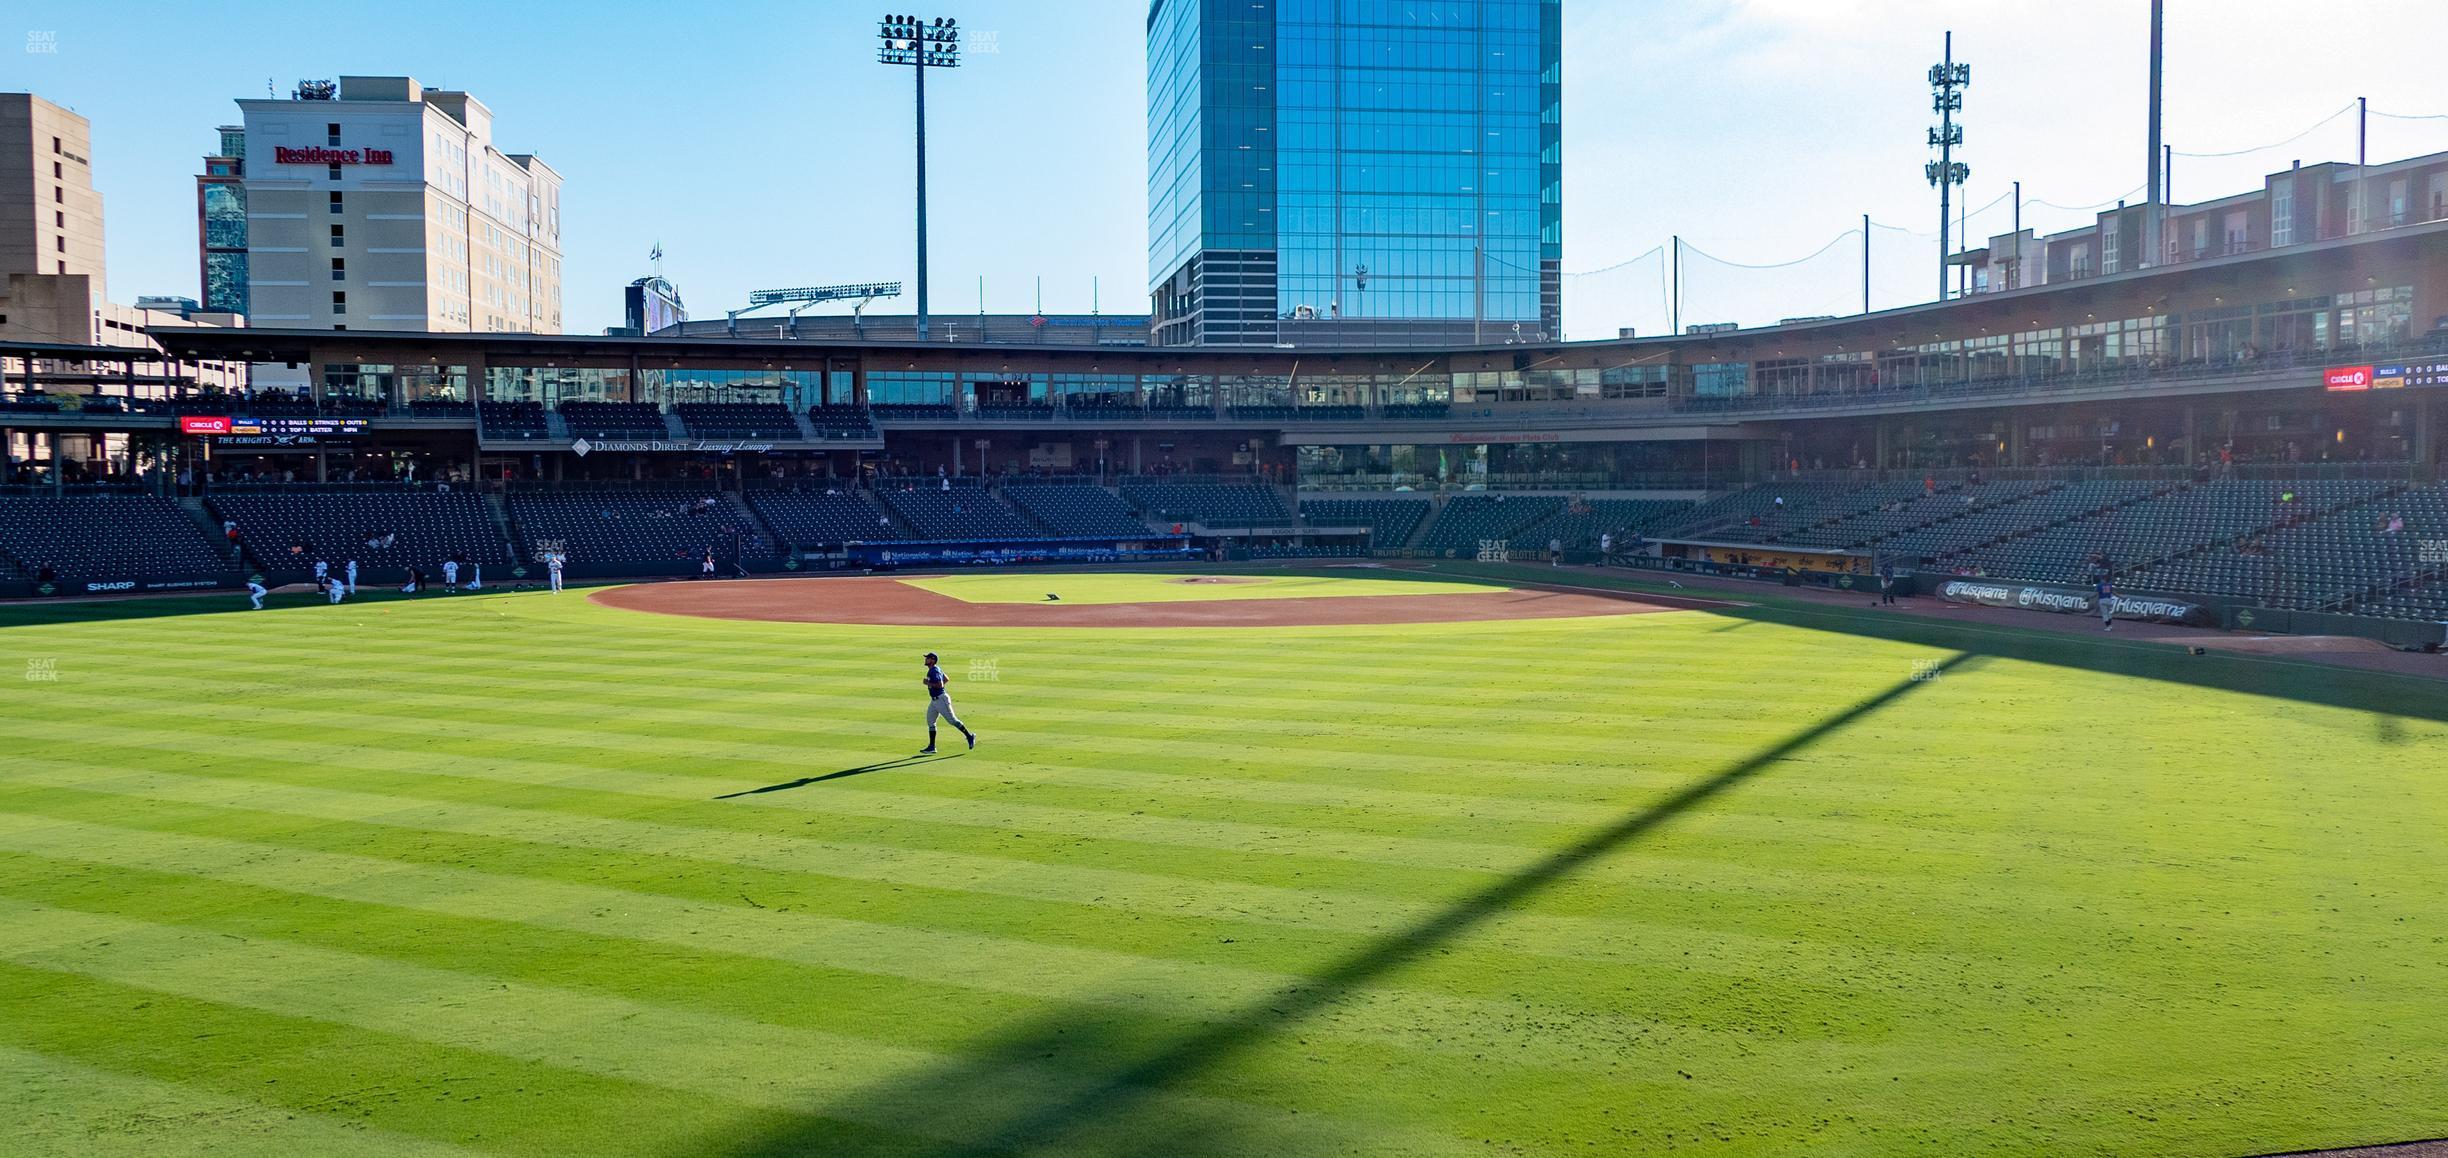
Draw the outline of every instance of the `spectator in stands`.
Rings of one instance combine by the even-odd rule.
[[[2392,512],[2389,516],[2383,529],[2383,533],[2390,534],[2402,534],[2405,529],[2405,522],[2401,513]]]

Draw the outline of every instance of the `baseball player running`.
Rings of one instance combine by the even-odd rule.
[[[937,720],[941,718],[963,734],[970,749],[974,749],[978,737],[958,719],[948,694],[948,681],[938,664],[938,654],[930,652],[924,655],[926,670],[924,679],[930,697],[926,715],[929,744],[919,754],[930,754],[936,752]]]

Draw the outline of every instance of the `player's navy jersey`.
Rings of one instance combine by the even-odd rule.
[[[930,699],[945,694],[948,679],[937,665],[929,665],[925,677],[925,682]]]

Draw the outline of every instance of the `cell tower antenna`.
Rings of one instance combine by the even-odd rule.
[[[1939,125],[1928,130],[1928,145],[1939,150],[1939,159],[1925,164],[1925,177],[1940,193],[1939,220],[1938,300],[1943,301],[1948,297],[1947,278],[1951,230],[1951,200],[1954,187],[1964,184],[1970,171],[1966,165],[1953,159],[1955,150],[1963,143],[1963,132],[1955,117],[1962,108],[1963,91],[1969,84],[1969,63],[1957,63],[1952,56],[1952,31],[1945,35],[1945,51],[1942,62],[1929,68],[1928,79],[1933,95],[1933,109],[1941,118]]]

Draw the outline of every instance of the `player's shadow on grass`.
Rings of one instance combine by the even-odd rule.
[[[1181,1034],[1167,1036],[1148,1018],[1091,1006],[1055,1014],[963,1050],[963,1060],[868,1088],[835,1105],[815,1107],[799,1123],[729,1149],[741,1158],[770,1158],[819,1153],[844,1121],[924,1135],[910,1152],[942,1155],[1028,1152],[1162,1154],[1181,1158],[1338,1150],[1331,1127],[1259,1105],[1217,1101],[1199,1079],[1245,1050],[1281,1036],[1384,976],[1478,929],[1591,863],[1607,857],[1785,760],[1977,659],[1959,654],[1602,828],[1405,928],[1313,972],[1304,980]]]
[[[833,772],[718,796],[713,799],[726,800],[792,790],[830,781],[876,772],[908,767],[925,763],[954,758],[959,753],[930,755],[920,754],[840,770]]]

